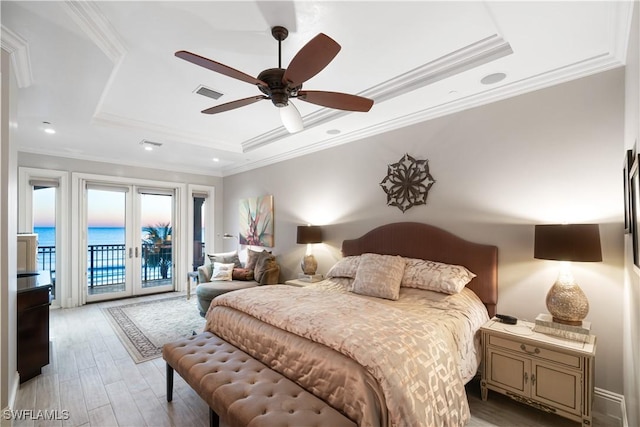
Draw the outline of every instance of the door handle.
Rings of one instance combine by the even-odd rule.
[[[133,250],[130,246],[129,251],[129,258],[132,258],[133,256]]]
[[[527,384],[528,380],[528,373],[526,372],[524,372],[524,384]]]
[[[532,374],[531,377],[531,385],[534,386],[535,386],[536,380],[535,374]]]
[[[137,246],[135,249],[135,257],[138,258],[139,254],[139,249]]]

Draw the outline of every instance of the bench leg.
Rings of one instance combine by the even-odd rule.
[[[174,369],[168,364],[170,363],[166,363],[166,393],[167,401],[170,402],[172,401],[173,393],[173,379]]]
[[[219,417],[210,407],[209,410],[209,427],[219,427]]]

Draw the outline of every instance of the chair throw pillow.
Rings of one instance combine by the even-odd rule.
[[[275,257],[271,252],[264,250],[257,258],[256,263],[254,269],[254,280],[260,283],[264,274],[269,270],[277,267]]]
[[[252,270],[245,268],[235,268],[233,269],[232,278],[233,280],[248,281],[250,281],[254,279],[254,270]]]
[[[360,256],[360,261],[353,284],[353,292],[358,294],[387,299],[396,301],[399,297],[400,284],[403,276],[405,265],[405,260],[399,256],[383,255],[367,253]]]
[[[405,258],[406,264],[401,284],[401,286],[405,287],[422,289],[450,294],[455,294],[460,292],[476,275],[463,266],[457,265],[452,265],[433,261],[411,258]]]
[[[247,260],[245,264],[244,268],[251,270],[255,269],[256,262],[258,261],[258,257],[265,251],[255,251],[251,249],[247,249]]]
[[[242,264],[239,258],[237,251],[230,251],[232,252],[220,253],[214,253],[206,255],[209,257],[211,263],[217,262],[222,263],[234,263],[235,267],[242,268]]]
[[[213,262],[213,271],[211,277],[211,281],[231,281],[233,272],[234,264],[232,263],[224,264],[226,263]]]

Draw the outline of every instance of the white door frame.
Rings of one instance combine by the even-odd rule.
[[[56,298],[52,302],[52,307],[73,307],[71,271],[70,255],[71,251],[70,240],[70,220],[68,208],[69,192],[69,173],[65,171],[42,169],[26,167],[18,167],[18,232],[33,232],[33,187],[29,184],[32,179],[58,180],[58,186],[56,190],[56,212],[55,216],[56,242]]]
[[[71,223],[76,225],[71,228],[71,239],[74,243],[71,258],[72,282],[78,284],[74,287],[73,298],[74,305],[83,305],[87,303],[86,280],[86,256],[82,253],[86,245],[86,211],[85,207],[86,199],[86,182],[139,187],[165,189],[174,191],[174,222],[172,230],[174,235],[179,237],[173,240],[174,262],[172,266],[175,290],[182,290],[185,282],[179,279],[186,276],[187,252],[184,248],[188,248],[185,230],[184,220],[186,216],[187,206],[183,198],[186,193],[186,184],[172,182],[119,177],[73,172],[71,176],[72,184],[72,208]]]

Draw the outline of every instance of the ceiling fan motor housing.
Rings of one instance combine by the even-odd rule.
[[[287,106],[289,97],[296,97],[299,91],[302,87],[302,85],[297,86],[292,88],[283,83],[282,79],[286,70],[281,68],[273,68],[262,71],[258,76],[258,80],[267,83],[268,87],[262,86],[257,86],[261,91],[271,99],[273,104],[278,108]]]

